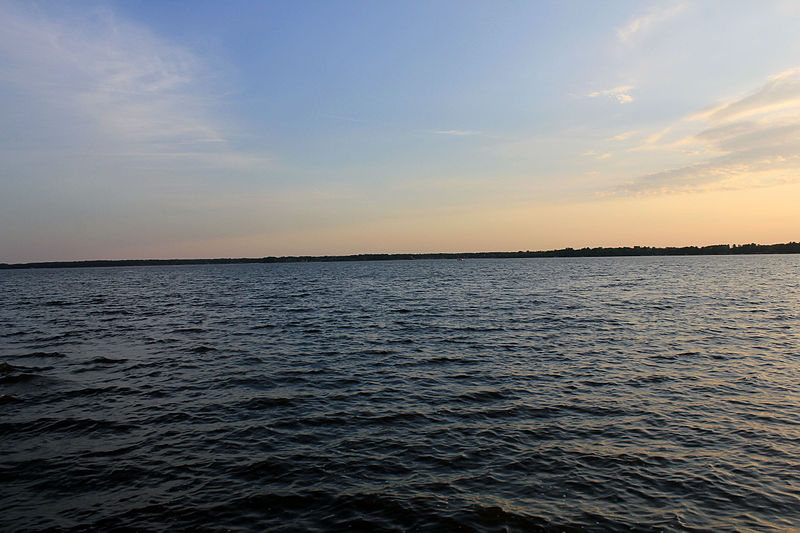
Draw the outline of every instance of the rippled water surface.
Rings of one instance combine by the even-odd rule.
[[[548,259],[275,264],[0,271],[0,530],[137,528],[142,530],[209,529],[229,530],[598,531],[631,530],[784,531],[800,527],[800,256],[726,257]]]

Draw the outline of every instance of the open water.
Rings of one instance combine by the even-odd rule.
[[[275,264],[0,271],[0,530],[230,530],[307,531],[784,531],[800,529],[800,256],[724,256]]]

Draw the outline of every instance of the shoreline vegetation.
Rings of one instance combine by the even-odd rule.
[[[660,247],[641,246],[625,247],[567,248],[542,251],[492,252],[423,253],[365,254],[310,256],[292,256],[251,258],[175,259],[140,259],[61,261],[21,263],[14,264],[0,263],[0,269],[63,268],[176,265],[275,263],[369,261],[435,259],[535,258],[602,257],[643,256],[735,255],[768,254],[789,254],[800,253],[800,242],[764,245],[755,243],[738,245],[723,244],[706,246]]]

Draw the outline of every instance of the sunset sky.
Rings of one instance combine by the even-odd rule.
[[[0,262],[138,258],[245,257],[395,252],[534,250],[566,247],[788,242],[800,240],[800,1],[601,2],[593,1],[188,1],[0,2]]]

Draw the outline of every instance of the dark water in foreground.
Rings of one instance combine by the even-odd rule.
[[[434,261],[0,271],[0,380],[0,530],[139,528],[143,530],[208,529],[291,531],[319,530],[520,531],[697,530],[782,531],[800,527],[800,256],[706,257]]]

